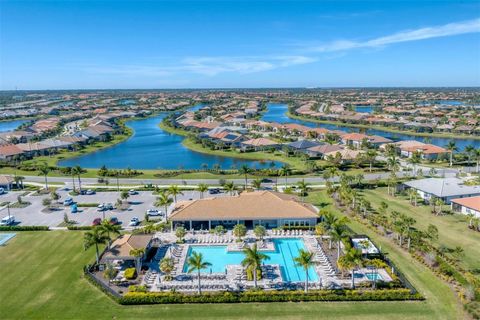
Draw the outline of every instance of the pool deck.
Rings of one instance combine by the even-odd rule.
[[[146,284],[150,291],[169,291],[173,289],[185,292],[196,292],[198,288],[197,275],[184,272],[184,266],[190,248],[197,246],[226,246],[228,251],[237,252],[248,246],[252,246],[256,242],[260,251],[275,251],[274,239],[298,238],[302,240],[306,250],[314,253],[314,269],[318,280],[308,282],[311,289],[349,287],[351,282],[349,277],[341,277],[334,266],[336,262],[326,255],[314,234],[310,232],[275,232],[269,231],[264,240],[257,240],[250,230],[240,243],[230,231],[222,235],[218,235],[206,233],[188,233],[183,244],[175,243],[176,238],[170,233],[157,233],[156,237],[161,239],[162,247],[151,266],[142,280],[142,284]],[[230,290],[234,291],[254,288],[254,281],[247,281],[245,269],[240,265],[226,265],[225,272],[201,273],[202,291],[209,291]],[[282,278],[281,266],[277,264],[264,264],[262,268],[263,278],[257,281],[257,285],[265,290],[286,289],[303,289],[304,281],[289,282]],[[173,281],[165,281],[165,275],[158,268],[158,262],[164,257],[169,257],[173,259],[175,267],[171,274]],[[360,278],[356,278],[356,282],[370,281],[365,274],[373,271],[362,268],[356,271]],[[391,281],[390,275],[384,270],[379,268],[378,272],[384,281]]]

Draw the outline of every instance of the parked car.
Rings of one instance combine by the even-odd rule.
[[[107,210],[105,206],[105,204],[101,204],[97,206],[97,211],[101,212]]]
[[[109,222],[111,225],[115,225],[119,224],[119,221],[117,217],[111,217],[109,221]]]
[[[69,197],[68,197],[64,200],[63,205],[65,206],[69,206],[73,204],[74,203],[73,198]]]
[[[92,223],[93,227],[94,226],[100,225],[102,221],[101,218],[95,218]]]
[[[0,220],[0,226],[7,226],[11,225],[15,223],[15,219],[14,216],[7,216]]]
[[[134,217],[130,220],[129,225],[130,226],[137,226],[140,222],[139,218],[135,217]]]
[[[220,189],[216,188],[212,188],[214,189],[209,189],[208,193],[211,194],[218,194],[220,193]]]
[[[106,203],[108,204],[104,204],[105,209],[108,210],[113,210],[114,208],[113,204],[111,203]]]
[[[96,193],[94,190],[88,189],[90,190],[86,190],[85,194],[88,195],[92,195]]]
[[[263,183],[273,183],[273,180],[271,179],[265,178],[260,181]]]
[[[131,195],[137,195],[138,193],[136,190],[132,189],[128,191],[128,194]]]
[[[161,216],[164,214],[160,211],[155,209],[148,209],[147,212],[146,212],[148,216]]]

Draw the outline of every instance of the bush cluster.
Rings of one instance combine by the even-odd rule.
[[[0,226],[0,231],[49,231],[49,227],[47,226]]]
[[[137,275],[136,274],[136,269],[134,268],[128,268],[126,269],[125,270],[124,275],[127,280],[135,279]]]
[[[70,230],[76,231],[77,230],[90,230],[94,227],[92,226],[78,226],[72,225],[74,226],[67,226],[67,229]]]
[[[424,298],[418,293],[412,294],[410,290],[406,289],[394,289],[390,290],[368,290],[364,291],[354,290],[313,290],[307,293],[300,291],[258,291],[236,292],[205,293],[201,295],[184,294],[175,292],[155,293],[130,292],[119,299],[119,304],[130,305],[138,304],[189,303],[232,303],[255,302],[289,302],[312,301],[387,301],[410,300],[423,300]]]

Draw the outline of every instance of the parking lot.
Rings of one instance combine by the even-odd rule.
[[[128,199],[128,208],[125,210],[115,210],[98,211],[98,207],[78,207],[78,213],[72,213],[70,206],[63,206],[63,201],[69,197],[73,198],[74,202],[78,204],[102,204],[110,203],[114,205],[120,197],[120,192],[100,192],[90,195],[86,195],[70,196],[68,190],[59,190],[56,192],[60,195],[59,204],[60,202],[59,210],[51,211],[46,209],[42,203],[43,199],[51,197],[48,195],[34,195],[32,194],[22,197],[23,201],[32,203],[24,208],[10,208],[10,214],[14,216],[18,225],[38,225],[56,227],[60,225],[64,220],[65,212],[70,220],[76,221],[78,226],[87,226],[92,224],[93,220],[97,218],[106,219],[113,217],[117,218],[122,227],[127,227],[130,221],[133,217],[137,217],[140,221],[144,220],[145,213],[149,209],[156,209],[163,212],[165,208],[158,208],[154,206],[157,196],[149,191],[142,191],[135,195],[130,195]],[[177,201],[187,200],[200,198],[200,193],[196,191],[183,191],[183,195],[177,195]],[[8,201],[12,203],[17,202],[17,196],[24,192],[11,192],[0,195],[0,202],[4,202]],[[0,218],[7,216],[7,208],[0,209]],[[223,193],[212,195],[205,193],[204,197],[225,196]],[[169,213],[173,207],[173,203],[169,209]]]

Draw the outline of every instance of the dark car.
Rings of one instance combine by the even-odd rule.
[[[211,194],[218,194],[220,193],[220,189],[216,188],[212,189],[209,189],[208,193]]]
[[[95,226],[100,225],[102,221],[101,218],[97,218],[93,220],[92,225]]]
[[[260,181],[263,183],[273,183],[273,180],[271,179],[265,178]]]
[[[111,225],[115,225],[119,224],[119,221],[117,217],[111,217],[109,221],[109,222]]]

